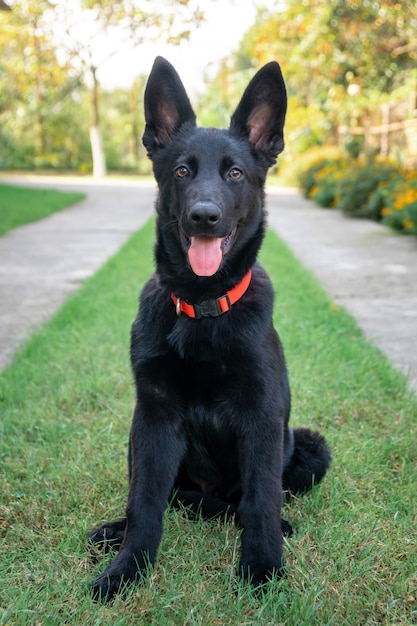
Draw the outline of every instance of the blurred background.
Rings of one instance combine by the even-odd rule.
[[[0,170],[67,172],[103,176],[110,172],[148,175],[151,169],[140,141],[144,126],[142,100],[145,81],[156,55],[161,54],[174,64],[187,88],[201,125],[226,126],[248,80],[260,66],[274,59],[281,64],[289,94],[285,155],[273,173],[290,184],[299,165],[312,158],[359,157],[365,153],[407,169],[415,168],[417,159],[417,6],[415,1],[282,0],[278,1],[188,0],[8,0],[0,2]]]

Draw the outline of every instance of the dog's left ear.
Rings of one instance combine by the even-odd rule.
[[[235,135],[247,137],[250,143],[255,150],[265,157],[268,167],[274,163],[278,155],[284,148],[284,124],[287,106],[287,98],[285,85],[280,67],[277,62],[271,62],[259,70],[249,83],[235,112],[231,118],[230,131]]]
[[[195,125],[196,117],[180,77],[172,65],[162,57],[157,57],[154,63],[146,85],[144,100],[146,126],[142,139],[150,158],[157,149],[167,146],[182,125],[187,122]]]

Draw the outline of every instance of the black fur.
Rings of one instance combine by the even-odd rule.
[[[286,108],[285,85],[277,62],[264,66],[250,82],[227,130],[196,127],[195,116],[178,74],[166,60],[157,57],[148,81],[145,96],[146,125],[143,140],[152,161],[158,186],[157,215],[156,271],[141,293],[139,313],[132,327],[131,358],[138,397],[130,435],[129,458],[130,488],[125,518],[91,531],[89,542],[120,550],[108,568],[92,585],[94,597],[107,600],[120,590],[121,584],[139,580],[154,562],[161,537],[163,515],[169,501],[209,517],[232,513],[242,529],[241,576],[259,586],[272,573],[283,574],[282,533],[291,534],[291,526],[280,517],[283,489],[301,493],[323,478],[331,457],[323,437],[307,429],[289,429],[290,394],[282,346],[272,323],[273,292],[269,277],[256,260],[265,230],[264,185],[267,170],[284,147],[283,130]],[[217,317],[190,318],[183,314],[177,316],[171,293],[193,304],[220,297],[240,282],[251,267],[253,275],[248,289],[229,311]]]

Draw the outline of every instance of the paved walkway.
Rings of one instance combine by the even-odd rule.
[[[76,290],[82,280],[96,271],[152,214],[155,188],[152,184],[133,181],[106,180],[100,183],[82,178],[14,177],[8,181],[20,184],[82,190],[88,194],[85,200],[64,211],[39,222],[16,229],[0,239],[0,370],[10,363],[14,352],[32,332],[50,318],[69,294]],[[269,223],[306,266],[315,274],[333,300],[347,308],[354,316],[366,335],[384,351],[395,365],[408,376],[411,387],[417,390],[417,238],[400,236],[373,222],[345,218],[339,212],[316,208],[293,190],[271,187],[268,193]]]
[[[395,366],[407,376],[412,389],[417,390],[417,238],[413,236],[403,236],[372,221],[347,218],[338,211],[320,208],[305,200],[295,191],[280,189],[271,189],[269,195],[269,223],[303,263],[319,280],[322,285],[335,302],[343,306],[353,315],[364,334],[386,354]]]
[[[85,278],[95,273],[152,214],[156,187],[141,182],[125,181],[121,182],[109,180],[98,184],[90,179],[72,178],[30,177],[0,177],[0,181],[38,187],[52,187],[63,190],[71,189],[86,192],[87,198],[67,209],[40,221],[17,228],[0,238],[0,371],[11,362],[14,351],[29,337],[33,330],[41,327],[57,310],[66,298],[77,289]]]

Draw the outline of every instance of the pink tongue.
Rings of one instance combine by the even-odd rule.
[[[188,252],[188,256],[191,267],[195,274],[199,276],[211,276],[215,274],[219,268],[222,258],[221,244],[222,240],[221,238],[200,236],[191,238],[191,245]]]

